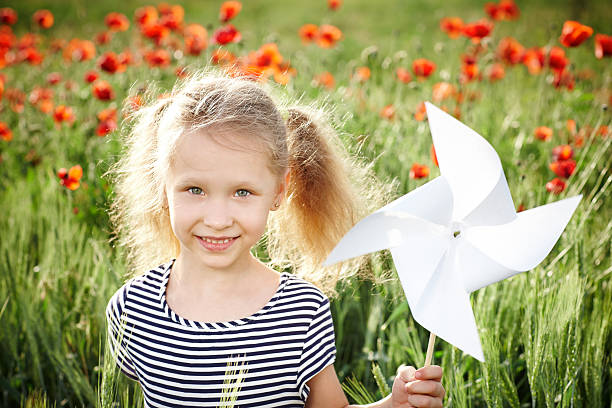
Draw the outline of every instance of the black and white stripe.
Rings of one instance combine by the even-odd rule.
[[[309,393],[306,382],[328,365],[333,364],[336,353],[333,324],[328,298],[315,286],[289,273],[282,273],[277,292],[263,308],[251,316],[227,322],[212,323],[192,321],[177,315],[168,306],[165,295],[166,286],[174,259],[140,276],[131,279],[112,296],[106,310],[108,325],[108,342],[115,361],[124,373],[141,384],[147,407],[219,407],[223,396],[227,396],[232,386],[224,386],[224,380],[243,379],[234,407],[303,407]],[[226,375],[234,368],[234,375]]]

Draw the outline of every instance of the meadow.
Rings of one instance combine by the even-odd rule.
[[[482,363],[438,339],[433,362],[444,367],[445,407],[612,407],[612,277],[611,254],[612,74],[611,3],[527,1],[491,3],[461,0],[371,2],[366,0],[327,1],[245,1],[236,15],[220,15],[221,1],[185,1],[180,6],[137,1],[61,2],[30,0],[6,4],[0,15],[0,407],[140,407],[143,402],[139,386],[119,373],[106,349],[105,308],[109,298],[124,282],[127,271],[125,250],[113,244],[107,208],[114,188],[103,175],[120,155],[124,113],[139,106],[150,82],[168,91],[178,76],[211,61],[220,68],[251,74],[254,80],[274,82],[281,92],[305,102],[322,101],[347,148],[371,165],[378,178],[392,185],[395,198],[439,176],[422,102],[432,101],[484,136],[499,154],[517,212],[582,193],[582,201],[550,255],[534,269],[476,291],[471,298],[486,361]],[[399,364],[423,366],[429,333],[413,321],[389,253],[383,252],[369,262],[373,278],[341,281],[331,302],[338,352],[335,368],[352,403],[368,403],[387,394]],[[565,21],[577,21],[593,30],[575,26],[569,36],[561,38]]]

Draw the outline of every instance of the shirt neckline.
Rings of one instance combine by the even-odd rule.
[[[259,310],[251,315],[230,321],[218,322],[210,322],[198,321],[185,318],[174,312],[167,303],[166,294],[166,290],[170,275],[171,270],[176,258],[172,258],[164,267],[160,288],[160,297],[161,305],[166,315],[175,322],[184,326],[201,329],[212,330],[222,330],[241,326],[257,319],[264,314],[276,304],[283,292],[289,277],[292,276],[287,272],[282,272],[280,278],[278,287],[275,293],[269,301]]]

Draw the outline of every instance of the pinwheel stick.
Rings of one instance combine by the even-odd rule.
[[[436,337],[436,335],[432,332],[430,332],[430,334],[427,351],[426,353],[425,366],[427,366],[431,365],[433,355],[434,345]]]

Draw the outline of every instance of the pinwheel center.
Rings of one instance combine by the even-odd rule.
[[[463,223],[457,221],[453,221],[450,226],[450,231],[452,234],[453,238],[459,238],[463,229],[464,225]]]

